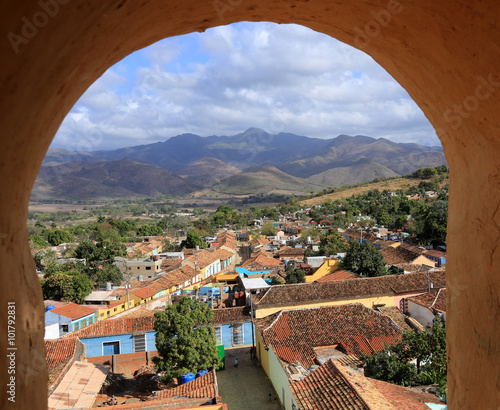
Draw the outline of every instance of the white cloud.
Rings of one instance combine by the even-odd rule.
[[[203,135],[232,135],[254,126],[269,131],[283,131],[314,137],[331,138],[341,134],[360,134],[391,139],[400,142],[416,142],[438,146],[439,141],[427,119],[405,91],[371,57],[332,38],[301,26],[266,23],[239,23],[162,41],[128,57],[110,69],[88,89],[64,121],[53,142],[53,147],[94,150],[150,143],[187,132]]]

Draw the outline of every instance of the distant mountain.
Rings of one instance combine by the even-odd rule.
[[[329,141],[322,149],[307,155],[300,159],[281,163],[276,166],[285,172],[298,177],[307,178],[331,169],[340,167],[344,168],[352,166],[364,159],[377,164],[383,165],[398,174],[408,173],[420,168],[423,162],[433,167],[447,163],[441,147],[429,147],[416,144],[403,144],[395,143],[383,138],[377,139],[364,136],[354,136],[341,135]]]
[[[341,135],[330,139],[309,138],[288,133],[270,134],[258,128],[251,128],[244,132],[233,136],[215,136],[203,137],[193,134],[182,134],[162,142],[119,149],[110,151],[76,152],[60,149],[52,149],[48,151],[34,189],[32,198],[90,198],[170,194],[180,195],[207,188],[226,193],[252,194],[275,192],[300,193],[323,189],[327,186],[339,186],[391,176],[407,174],[424,167],[433,167],[447,163],[442,148],[414,144],[396,143],[383,138],[377,139],[366,136]]]
[[[350,166],[333,168],[318,174],[312,176],[306,179],[307,181],[318,185],[336,187],[358,183],[373,181],[376,178],[385,178],[398,176],[398,174],[384,166],[370,161],[366,159],[362,159]]]
[[[184,134],[173,137],[163,142],[137,146],[108,151],[98,151],[90,153],[73,153],[73,156],[79,160],[94,161],[116,161],[127,157],[139,162],[154,164],[171,171],[176,172],[205,157],[214,158],[233,165],[240,169],[245,169],[265,164],[274,164],[279,162],[295,160],[320,149],[327,144],[328,140],[313,138],[286,133],[280,133],[276,135],[269,134],[261,129],[251,128],[244,132],[233,136],[217,136],[203,137],[193,134]],[[74,161],[68,151],[63,154],[49,150],[46,161],[51,161],[53,166],[58,159],[58,164]]]
[[[241,195],[248,194],[263,194],[267,193],[294,194],[301,194],[322,189],[323,187],[296,177],[287,174],[272,166],[266,165],[246,170],[237,175],[229,177],[218,184],[212,187],[214,191],[227,194]]]
[[[32,192],[32,199],[51,198],[82,199],[169,195],[181,195],[189,193],[194,190],[184,179],[158,166],[138,163],[127,158],[117,161],[111,161],[95,163],[90,163],[82,161],[56,166],[42,166]]]
[[[212,186],[229,177],[239,174],[241,170],[222,161],[214,158],[205,157],[193,163],[189,166],[177,172],[178,175],[189,181],[190,185],[201,189]]]

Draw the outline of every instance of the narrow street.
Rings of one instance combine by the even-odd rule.
[[[271,384],[258,360],[250,358],[250,346],[238,348],[227,348],[225,351],[225,363],[226,367],[224,371],[217,372],[219,391],[222,398],[223,402],[227,404],[229,410],[277,410],[282,409]],[[234,368],[235,358],[238,358],[238,366]]]

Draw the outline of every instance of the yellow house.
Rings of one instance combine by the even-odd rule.
[[[306,282],[313,282],[320,278],[329,274],[340,268],[339,267],[339,260],[332,258],[326,258],[323,263],[314,273],[310,275],[306,275],[305,278]]]
[[[255,317],[262,318],[285,309],[293,309],[340,305],[348,303],[360,303],[369,308],[376,306],[399,306],[402,297],[424,293],[429,290],[429,283],[432,283],[434,288],[446,287],[445,271],[428,272],[422,272],[399,275],[392,275],[370,278],[363,278],[323,283],[308,283],[272,286],[266,293],[254,295],[252,299]]]
[[[123,302],[120,298],[120,301],[116,303],[108,305],[103,305],[103,309],[98,309],[98,319],[101,320],[112,317],[136,306],[135,302],[131,297],[130,299],[128,308],[127,309],[126,295]]]

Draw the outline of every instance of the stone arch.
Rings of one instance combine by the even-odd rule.
[[[15,409],[42,409],[46,407],[46,381],[44,364],[42,300],[29,250],[25,225],[31,188],[47,149],[61,121],[81,94],[109,67],[130,53],[163,38],[239,21],[272,21],[278,23],[297,23],[332,36],[367,52],[387,70],[409,93],[435,127],[442,141],[451,170],[448,265],[448,330],[450,408],[456,409],[477,408],[496,408],[500,400],[499,302],[500,278],[495,272],[500,259],[498,243],[500,232],[500,197],[499,90],[500,6],[496,0],[477,2],[458,0],[451,2],[396,0],[299,0],[291,2],[284,0],[170,0],[106,0],[5,0],[0,4],[1,38],[0,43],[2,91],[0,95],[1,135],[0,179],[3,189],[0,207],[0,268],[5,300],[16,302],[16,401],[9,407]],[[8,369],[6,340],[4,336],[0,342],[0,368]],[[6,302],[1,316],[3,329],[7,328]],[[9,375],[3,370],[0,379],[4,387],[8,382]],[[5,387],[0,392],[2,403],[7,400]]]

